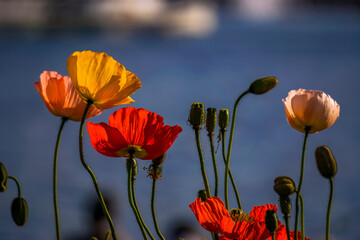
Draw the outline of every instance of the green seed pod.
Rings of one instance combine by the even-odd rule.
[[[193,127],[194,129],[202,127],[201,126],[205,120],[205,114],[204,105],[201,103],[193,103],[191,106],[189,117],[189,122]]]
[[[7,189],[7,180],[8,176],[7,171],[4,164],[0,162],[0,192],[5,192]]]
[[[206,190],[204,189],[202,189],[198,191],[198,198],[201,198],[202,201],[206,201],[207,197],[206,194]]]
[[[219,125],[222,130],[225,130],[229,123],[229,110],[227,109],[221,109],[219,112]]]
[[[278,222],[276,214],[277,213],[273,210],[267,210],[266,212],[265,221],[267,229],[271,232],[269,233],[274,233],[278,227]]]
[[[207,111],[206,124],[205,126],[209,134],[211,134],[215,131],[216,127],[216,122],[217,118],[216,113],[216,108],[208,108]]]
[[[288,196],[292,194],[296,191],[296,188],[294,182],[290,177],[284,176],[280,176],[276,178],[275,177],[274,184],[275,182],[274,189],[280,196]]]
[[[157,158],[152,160],[152,164],[155,166],[160,166],[165,160],[166,156],[166,152]]]
[[[12,217],[17,226],[22,226],[26,223],[28,215],[28,207],[27,203],[25,199],[20,197],[18,197],[14,199],[11,206],[11,211]]]
[[[250,86],[248,91],[251,93],[256,94],[263,94],[269,91],[277,85],[278,81],[278,80],[276,77],[270,76],[269,77],[261,78],[254,81]]]
[[[285,216],[289,216],[290,215],[292,206],[291,205],[291,199],[287,196],[280,196],[279,200],[280,204],[281,211]]]
[[[331,151],[327,146],[323,145],[318,147],[317,148],[315,152],[317,166],[322,176],[329,179],[335,176],[337,172],[337,165],[336,160],[333,155]]]

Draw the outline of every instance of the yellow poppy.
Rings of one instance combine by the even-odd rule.
[[[95,106],[99,109],[106,109],[123,104],[128,104],[134,102],[134,100],[128,96],[141,87],[141,82],[134,74],[126,70],[124,66],[119,63],[110,56],[105,53],[101,53],[89,51],[78,52],[77,50],[67,59],[67,68],[72,81],[75,88],[78,92],[81,98],[86,101],[92,101],[94,106]]]

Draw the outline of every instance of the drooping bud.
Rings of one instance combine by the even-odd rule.
[[[281,196],[288,196],[292,194],[296,191],[295,183],[294,182],[290,177],[284,176],[278,176],[274,181],[275,185],[274,186],[274,190]]]
[[[216,113],[216,108],[208,108],[207,111],[206,121],[206,125],[205,126],[209,134],[211,134],[215,131],[216,127],[216,122],[217,118]]]
[[[0,192],[5,192],[7,189],[7,180],[8,176],[7,171],[4,164],[0,162]]]
[[[166,151],[165,153],[155,159],[152,160],[152,164],[155,166],[160,166],[164,161],[166,157]]]
[[[253,82],[252,83],[249,88],[249,92],[255,94],[263,94],[269,91],[277,85],[278,81],[278,79],[277,78],[273,76],[268,76],[270,77],[266,77],[258,79]]]
[[[337,165],[336,160],[333,155],[331,151],[327,146],[323,145],[318,147],[317,148],[315,152],[317,166],[322,176],[329,179],[335,176],[337,172]]]
[[[26,223],[28,215],[28,207],[27,203],[25,199],[20,197],[18,197],[14,199],[11,206],[11,211],[12,217],[17,226],[22,226]]]
[[[278,227],[278,222],[277,218],[276,213],[274,210],[267,210],[266,212],[265,221],[267,229],[269,230],[272,235],[276,230]]]
[[[192,128],[197,129],[201,127],[205,120],[205,114],[204,105],[201,103],[193,103],[191,106],[189,117],[189,123],[194,127]]]
[[[198,199],[199,197],[202,201],[206,201],[207,200],[206,191],[205,189],[202,189],[198,191]]]
[[[289,196],[280,196],[279,200],[281,212],[285,215],[283,216],[288,216],[290,215],[292,206],[291,205],[291,198],[290,200]]]
[[[229,110],[227,109],[221,109],[219,112],[219,125],[222,130],[225,130],[229,123]]]

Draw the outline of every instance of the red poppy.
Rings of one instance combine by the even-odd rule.
[[[266,210],[272,210],[277,211],[277,206],[269,204],[262,206],[253,207],[251,214],[239,213],[234,219],[234,215],[230,216],[230,214],[221,200],[215,196],[203,201],[199,198],[189,206],[194,213],[201,226],[202,226],[210,232],[222,234],[218,239],[225,240],[230,239],[253,240],[264,240],[270,237],[270,232],[267,230],[265,220]]]
[[[109,125],[105,123],[95,124],[88,122],[87,127],[91,142],[94,148],[101,154],[112,157],[128,157],[130,152],[132,151],[134,157],[145,160],[153,160],[166,152],[175,140],[178,135],[182,130],[182,128],[176,125],[174,126],[164,125],[162,116],[144,109],[137,109],[133,107],[128,107],[126,108],[122,108],[114,112],[109,118]]]
[[[288,240],[286,231],[286,227],[284,225],[280,224],[276,232],[276,240]],[[296,232],[292,231],[290,233],[290,240],[294,240],[295,238],[295,233]],[[298,231],[298,235],[297,239],[301,240],[301,233],[302,232]],[[310,239],[305,237],[305,240],[312,240]]]

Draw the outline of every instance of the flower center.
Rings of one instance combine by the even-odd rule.
[[[230,212],[230,216],[234,222],[240,222],[244,221],[248,223],[253,223],[254,219],[250,214],[244,213],[243,212],[241,209],[232,209]]]
[[[130,145],[127,147],[122,149],[117,152],[118,155],[121,156],[129,157],[129,152],[133,151],[133,156],[136,158],[144,158],[147,154],[147,152],[139,146],[135,145]]]

